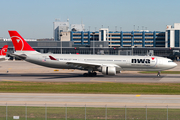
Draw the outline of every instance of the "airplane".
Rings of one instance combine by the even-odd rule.
[[[10,54],[11,55],[28,62],[43,66],[52,68],[65,69],[76,69],[88,71],[88,73],[84,73],[83,76],[95,76],[97,75],[96,71],[100,72],[104,75],[116,75],[116,73],[120,73],[122,71],[158,71],[157,77],[158,76],[160,76],[160,71],[171,69],[177,66],[177,64],[175,63],[170,59],[165,58],[156,56],[132,56],[112,55],[95,55],[65,54],[58,54],[40,53],[34,50],[21,36],[17,31],[8,31],[12,41],[15,48],[15,52]]]
[[[0,51],[0,61],[6,60],[10,58],[8,57],[6,57],[6,53],[7,51],[8,45],[4,45],[2,49]]]

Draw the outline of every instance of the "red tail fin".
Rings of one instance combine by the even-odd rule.
[[[0,51],[0,55],[2,56],[6,56],[7,48],[8,50],[8,45],[4,45],[2,49]]]
[[[35,51],[21,36],[17,31],[8,31],[14,46],[16,51]]]

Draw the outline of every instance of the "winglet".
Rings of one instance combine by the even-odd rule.
[[[48,57],[52,60],[57,60],[57,59],[51,56]]]
[[[16,51],[35,51],[21,36],[17,31],[8,31],[14,46]]]
[[[2,49],[0,51],[0,56],[6,56],[7,48],[8,50],[8,45],[4,45]]]

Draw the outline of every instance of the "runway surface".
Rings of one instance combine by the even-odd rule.
[[[176,74],[171,74],[165,75],[163,74],[159,77],[158,77],[154,74],[137,74],[125,73],[119,74],[115,76],[104,76],[100,73],[96,76],[98,77],[83,77],[81,73],[36,73],[24,73],[12,74],[8,73],[6,74],[0,74],[0,81],[22,81],[41,82],[125,82],[140,83],[144,82],[155,83],[180,83],[180,75]]]
[[[169,107],[176,108],[180,108],[180,95],[132,95],[110,94],[47,94],[37,93],[39,94],[33,93],[0,93],[0,106],[8,105],[9,106],[13,105],[18,106],[24,106],[26,102],[26,104],[30,106],[43,106],[46,104],[49,106],[60,106],[64,107],[66,103],[70,107],[85,107],[85,103],[87,107],[105,107],[106,104],[108,108],[109,107],[138,107],[143,108],[147,105],[148,107],[159,108],[164,107],[162,108]],[[71,70],[56,70],[52,68],[48,68],[36,65],[22,61],[6,61],[4,62],[0,62],[0,81],[23,81],[46,82],[132,82],[136,83],[140,82],[159,83],[180,83],[180,74],[163,74],[159,77],[156,76],[156,74],[140,74],[137,72],[130,71],[126,72],[123,71],[122,73],[115,76],[104,76],[100,73],[98,73],[97,77],[83,77],[82,75],[85,71]],[[176,71],[180,71],[179,62],[177,67],[172,70]]]
[[[87,71],[71,70],[62,70],[64,69],[59,70],[51,68],[48,68],[41,66],[33,64],[23,61],[3,61],[5,62],[0,62],[0,81],[25,81],[44,82],[137,82],[148,82],[153,83],[151,82],[160,83],[180,83],[180,75],[178,74],[163,74],[159,77],[156,76],[156,74],[140,74],[136,71],[122,71],[122,73],[115,76],[105,76],[100,73],[98,73],[97,77],[83,77],[82,74]],[[180,71],[180,62],[177,62],[178,66],[172,70],[176,71]]]
[[[169,109],[170,108],[180,108],[180,95],[133,95],[113,94],[52,94],[32,93],[0,93],[0,105],[2,106],[6,105],[7,102],[8,106],[14,106],[12,105],[19,106],[23,106],[26,104],[29,106],[43,106],[47,103],[47,106],[60,106],[64,107],[66,103],[68,107],[84,107],[85,105],[88,107],[105,107],[106,104],[108,108],[109,107],[125,107],[125,106],[130,108],[132,107],[141,108],[145,108],[146,104],[149,108],[166,108],[168,104]]]

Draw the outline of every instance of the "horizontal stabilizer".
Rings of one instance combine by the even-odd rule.
[[[9,55],[13,57],[15,57],[19,59],[25,60],[27,56],[24,54],[19,55],[12,53],[6,53]]]

